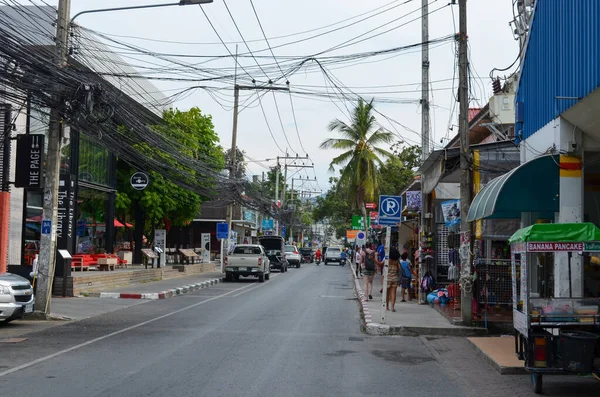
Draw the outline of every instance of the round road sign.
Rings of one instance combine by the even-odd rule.
[[[149,177],[145,173],[139,172],[135,172],[131,177],[130,182],[132,187],[136,190],[142,190],[146,188],[148,186],[149,182]]]

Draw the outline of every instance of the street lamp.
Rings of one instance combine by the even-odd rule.
[[[127,10],[149,8],[153,8],[173,6],[199,5],[212,3],[214,0],[181,0],[177,3],[172,3],[148,5],[144,5],[123,7],[101,9],[85,10],[78,13],[71,18],[70,23],[71,25],[78,16],[84,14],[102,12],[118,11]]]

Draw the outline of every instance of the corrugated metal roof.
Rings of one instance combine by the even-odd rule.
[[[523,124],[518,124],[516,130],[521,130],[524,140],[576,103],[578,99],[557,99],[557,97],[582,98],[600,86],[600,0],[579,0],[575,2],[560,0],[537,0],[517,93],[516,101],[523,103]]]

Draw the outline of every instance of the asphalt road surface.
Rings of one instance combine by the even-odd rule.
[[[0,345],[0,397],[31,397],[240,396],[406,396],[417,397],[490,396],[499,397],[506,386],[507,395],[515,396],[514,388],[530,396],[527,377],[500,377],[470,350],[448,355],[460,340],[432,339],[405,337],[371,337],[360,332],[358,307],[349,270],[338,266],[305,265],[283,274],[273,273],[270,281],[259,283],[253,279],[221,284],[171,299],[152,301],[84,320],[50,328],[27,335],[28,340],[21,343]],[[585,379],[572,384],[583,385],[579,395],[600,395],[593,380]],[[477,379],[471,381],[460,373],[467,371],[465,364],[478,369]],[[481,378],[491,377],[490,386]]]

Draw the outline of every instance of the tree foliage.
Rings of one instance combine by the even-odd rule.
[[[342,238],[351,224],[352,216],[360,213],[366,217],[365,203],[375,201],[380,194],[399,195],[414,179],[414,173],[420,162],[421,149],[416,146],[407,146],[402,142],[393,142],[393,135],[379,127],[376,127],[376,120],[372,113],[372,102],[368,104],[360,101],[355,109],[349,124],[336,119],[330,123],[329,130],[339,132],[342,137],[326,139],[321,145],[322,149],[337,149],[345,151],[330,162],[330,170],[340,166],[340,176],[330,178],[330,189],[324,197],[318,198],[312,215],[315,221],[328,220],[329,224],[335,231],[338,238]],[[387,150],[378,146],[389,145]]]
[[[117,166],[117,196],[116,205],[117,215],[124,219],[133,221],[135,214],[135,207],[138,202],[145,216],[144,230],[146,234],[151,236],[154,229],[165,226],[169,223],[175,226],[183,226],[199,214],[201,203],[205,198],[188,189],[178,186],[174,180],[154,171],[147,172],[150,179],[149,185],[142,191],[135,191],[130,184],[130,177],[137,170],[120,160]],[[193,108],[188,111],[182,111],[175,109],[166,110],[163,114],[164,124],[152,127],[179,144],[179,151],[178,155],[204,162],[216,170],[224,169],[224,153],[218,144],[219,139],[216,133],[210,116],[205,115],[197,108]],[[136,144],[136,150],[161,161],[175,166],[182,171],[180,178],[189,178],[188,184],[198,183],[194,177],[197,171],[187,168],[175,157],[151,147],[144,143]]]
[[[234,175],[234,179],[241,179],[245,177],[246,173],[245,159],[244,152],[238,149],[236,151],[236,165]],[[232,157],[231,159],[232,149],[227,149],[224,153],[224,159],[228,172],[231,168]]]
[[[327,128],[332,132],[337,132],[343,137],[339,138],[328,138],[319,145],[323,149],[331,149],[344,150],[344,152],[333,159],[330,164],[331,171],[337,166],[341,167],[341,175],[340,179],[349,189],[352,207],[361,210],[365,216],[364,203],[374,200],[378,191],[377,167],[383,164],[382,158],[388,158],[394,155],[387,150],[383,149],[378,146],[392,143],[394,135],[378,126],[375,118],[372,113],[373,105],[360,100],[354,110],[349,124],[338,119],[333,120]]]
[[[407,186],[415,179],[414,171],[419,165],[421,150],[418,146],[412,146],[404,147],[399,143],[392,146],[394,156],[389,158],[380,168],[378,174],[380,194],[391,195],[400,195]]]

